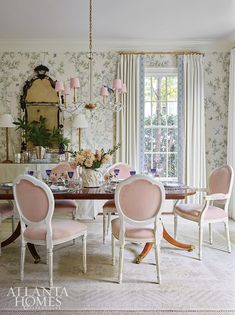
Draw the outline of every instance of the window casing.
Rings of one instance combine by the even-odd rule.
[[[147,68],[145,71],[145,91],[144,122],[144,167],[146,172],[149,172],[151,168],[156,168],[160,177],[164,179],[178,179],[178,107],[177,103],[178,81],[177,69],[173,68]]]

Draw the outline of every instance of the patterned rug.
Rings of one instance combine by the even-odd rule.
[[[212,246],[207,243],[209,229],[205,226],[205,242],[203,248],[203,261],[197,261],[197,251],[189,252],[178,249],[163,241],[161,251],[161,269],[162,281],[161,285],[156,284],[156,272],[153,253],[152,251],[140,266],[133,263],[134,257],[143,249],[141,244],[127,244],[125,251],[123,283],[117,285],[118,267],[118,262],[114,268],[111,263],[111,247],[109,239],[106,245],[102,245],[102,215],[98,217],[95,221],[87,222],[88,228],[87,256],[88,266],[87,274],[82,274],[82,251],[80,239],[75,245],[67,244],[56,248],[54,254],[54,291],[50,292],[46,289],[48,285],[48,267],[45,262],[45,248],[37,247],[42,259],[39,264],[34,264],[32,258],[27,251],[24,282],[19,282],[19,261],[20,257],[19,240],[3,249],[0,259],[0,309],[3,314],[22,314],[21,310],[27,310],[29,315],[31,310],[37,310],[36,314],[50,314],[49,310],[58,310],[54,314],[115,315],[119,313],[126,315],[132,314],[143,315],[155,314],[160,315],[172,314],[176,315],[203,314],[201,315],[235,314],[235,249],[235,222],[231,220],[230,225],[233,252],[229,255],[226,251],[223,224],[216,224],[213,235],[214,241]],[[179,240],[197,245],[197,225],[183,220],[179,220]],[[172,233],[173,225],[173,216],[165,216],[163,221],[168,231]],[[10,222],[2,223],[3,229],[3,238],[10,230]],[[118,253],[118,247],[116,247],[116,256]]]

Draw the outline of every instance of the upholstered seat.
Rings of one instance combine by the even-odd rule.
[[[200,221],[200,217],[203,209],[203,205],[197,204],[180,204],[175,207],[175,213],[176,213],[182,217],[196,222]],[[222,219],[226,218],[227,215],[224,210],[218,207],[212,206],[208,206],[208,208],[206,212],[204,217],[204,221],[205,221],[213,219]]]
[[[142,228],[137,227],[126,223],[125,226],[125,237],[128,238],[133,239],[137,238],[138,240],[141,239],[145,239],[143,240],[150,239],[154,239],[154,228],[153,224]],[[112,232],[113,236],[118,239],[119,238],[120,228],[120,219],[118,218],[111,220]],[[158,238],[161,239],[163,234],[163,229],[161,224],[159,224],[158,229]]]
[[[72,220],[58,220],[54,219],[51,223],[52,229],[52,240],[57,240],[64,239],[73,235],[75,235],[86,231],[87,229],[86,225],[83,224]],[[41,226],[37,227],[26,227],[24,234],[25,239],[30,240],[28,241],[37,240],[46,240],[47,230],[46,226]]]
[[[163,233],[163,229],[160,221],[161,207],[165,197],[165,192],[162,183],[148,176],[136,175],[121,182],[117,187],[115,193],[115,202],[119,216],[119,218],[112,220],[112,261],[115,266],[115,239],[118,239],[119,243],[119,283],[122,282],[124,247],[127,242],[150,242],[154,243],[155,249],[155,255],[157,274],[158,283],[160,283],[160,264],[159,260],[160,250],[160,243]]]
[[[198,256],[200,261],[202,258],[202,252],[203,230],[203,224],[205,223],[209,224],[209,241],[212,245],[212,223],[223,222],[225,227],[225,231],[227,239],[227,248],[228,252],[231,252],[230,238],[229,234],[228,219],[228,207],[233,185],[233,180],[234,176],[232,167],[227,164],[212,171],[209,178],[209,194],[205,196],[205,202],[202,204],[179,204],[175,206],[174,211],[174,236],[176,239],[177,233],[177,217],[179,216],[187,220],[193,221],[198,223],[199,229],[199,247]],[[199,189],[203,191],[205,189]]]
[[[46,246],[49,269],[49,284],[51,288],[53,285],[53,249],[55,245],[64,243],[75,239],[82,236],[83,246],[83,266],[84,274],[86,271],[86,244],[87,228],[84,224],[71,220],[57,220],[59,219],[52,220],[54,209],[54,197],[50,188],[43,182],[30,175],[21,175],[16,178],[13,187],[14,198],[20,216],[21,230],[21,266],[20,271],[21,281],[24,277],[24,267],[26,244],[28,242],[32,244],[42,245]]]

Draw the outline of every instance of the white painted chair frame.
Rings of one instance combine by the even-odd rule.
[[[29,242],[36,245],[42,245],[46,246],[47,252],[47,256],[49,268],[49,286],[52,287],[53,285],[53,247],[56,245],[67,242],[82,236],[83,248],[83,270],[85,274],[87,269],[86,260],[86,241],[87,231],[56,240],[52,240],[52,225],[51,223],[54,210],[54,197],[49,187],[43,182],[30,175],[20,175],[14,180],[13,191],[15,200],[18,211],[20,216],[21,228],[21,252],[20,273],[20,277],[22,282],[24,278],[24,272],[25,252],[27,243]],[[16,187],[23,179],[30,182],[34,185],[41,188],[46,194],[48,199],[48,205],[49,203],[47,214],[43,220],[35,222],[31,221],[23,215],[18,199]],[[45,227],[46,226],[47,235],[45,241],[28,239],[24,237],[24,233],[26,228],[26,224],[29,227],[37,227],[41,225]]]
[[[157,277],[157,283],[161,283],[160,264],[160,243],[161,239],[159,239],[158,234],[158,225],[161,225],[160,220],[161,210],[161,206],[165,199],[165,191],[162,183],[148,176],[144,175],[136,175],[131,177],[130,177],[119,184],[115,192],[115,202],[119,216],[120,220],[119,246],[119,271],[118,282],[122,283],[123,266],[123,262],[124,248],[126,242],[139,243],[153,242],[155,249],[155,254]],[[155,186],[159,187],[161,194],[161,199],[158,207],[154,216],[150,218],[140,221],[134,220],[126,216],[123,212],[120,203],[120,193],[123,187],[139,180],[145,180]],[[125,237],[125,223],[141,228],[153,223],[154,234],[154,238],[145,239],[139,238],[140,239],[133,238],[129,238]],[[112,232],[112,264],[115,265],[115,238]]]
[[[198,259],[201,260],[202,258],[202,254],[203,232],[203,226],[205,223],[209,224],[209,242],[212,246],[212,224],[219,222],[224,222],[226,236],[227,242],[227,251],[231,254],[231,246],[229,233],[228,218],[228,207],[232,190],[234,178],[234,173],[233,168],[229,165],[225,165],[212,171],[209,177],[216,171],[225,167],[229,169],[230,175],[230,183],[228,191],[226,194],[222,193],[218,193],[210,194],[210,186],[209,189],[209,194],[204,197],[205,201],[203,205],[203,208],[200,215],[197,220],[190,220],[198,223],[199,231],[199,238],[198,255]],[[204,218],[207,210],[210,205],[217,201],[224,201],[224,210],[226,214],[227,214],[225,218],[221,218],[206,220]],[[176,240],[177,234],[178,218],[179,214],[176,213],[176,209],[177,203],[174,209],[174,237]],[[183,219],[189,220],[186,216],[180,215]],[[208,191],[204,188],[200,189],[197,191]]]

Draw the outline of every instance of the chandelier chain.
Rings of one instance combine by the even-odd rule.
[[[92,26],[93,28],[92,21],[92,8],[93,10],[92,4],[92,0],[90,0],[89,11],[89,58],[92,58]]]

